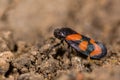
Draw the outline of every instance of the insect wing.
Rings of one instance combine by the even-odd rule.
[[[86,51],[82,51],[79,46],[79,45],[81,41],[80,40],[74,41],[70,40],[66,40],[66,41],[68,44],[70,46],[74,49],[79,53],[83,53],[81,54],[88,56],[89,53]]]

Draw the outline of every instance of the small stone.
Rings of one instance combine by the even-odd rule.
[[[14,54],[13,53],[9,51],[5,51],[5,52],[0,53],[0,58],[4,60],[9,62],[14,58]]]
[[[23,74],[20,75],[17,80],[45,80],[43,77],[43,75],[33,73],[32,71],[31,73],[27,73]]]
[[[4,74],[8,71],[9,67],[9,63],[4,60],[5,59],[0,58],[0,75],[6,75]]]
[[[10,66],[9,62],[13,59],[14,56],[13,53],[9,51],[5,51],[5,52],[0,53],[0,75],[5,75],[5,74],[9,69],[9,64]]]

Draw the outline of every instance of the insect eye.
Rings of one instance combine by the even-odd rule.
[[[60,34],[63,38],[64,36],[64,35],[61,31]]]

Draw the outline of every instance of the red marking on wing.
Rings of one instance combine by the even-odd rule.
[[[100,46],[96,44],[94,40],[90,40],[90,41],[93,45],[94,46],[94,50],[90,53],[90,56],[93,56],[98,55],[102,53],[101,47]]]
[[[79,44],[79,48],[84,51],[87,49],[88,43],[87,41],[83,41]]]
[[[66,40],[81,40],[82,38],[83,37],[79,34],[72,34],[67,36],[66,35]]]

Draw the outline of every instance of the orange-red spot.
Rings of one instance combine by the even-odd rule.
[[[95,43],[95,40],[91,39],[90,38],[90,43]]]
[[[66,38],[66,40],[81,40],[82,38],[83,37],[79,34],[70,34],[72,35],[68,35]]]
[[[79,44],[79,48],[84,51],[87,49],[88,43],[87,41],[83,41]]]
[[[95,43],[96,42],[92,39],[91,38],[90,43],[93,44],[94,48],[94,49],[90,54],[90,56],[93,56],[98,55],[102,53],[101,47]]]
[[[94,47],[94,49],[90,54],[90,56],[93,56],[98,55],[102,53],[102,51],[100,47],[100,45],[99,47],[96,43],[92,43]]]

